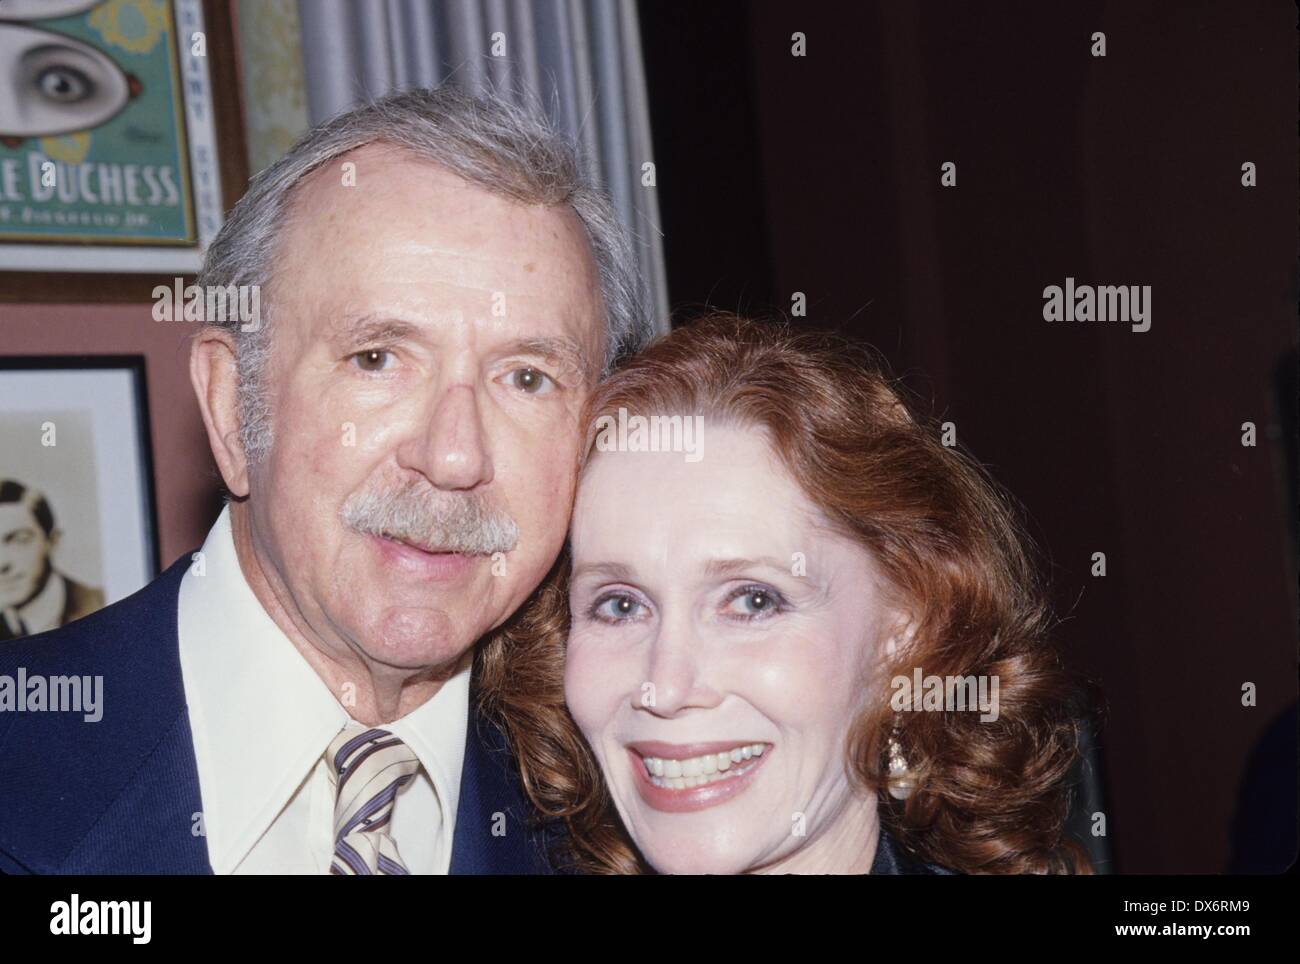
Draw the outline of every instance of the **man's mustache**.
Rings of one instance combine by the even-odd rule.
[[[398,540],[431,552],[448,552],[483,555],[511,551],[517,544],[519,532],[517,524],[509,514],[493,507],[480,494],[470,493],[450,494],[414,480],[396,488],[373,488],[354,492],[345,502],[340,513],[344,524],[359,532]]]

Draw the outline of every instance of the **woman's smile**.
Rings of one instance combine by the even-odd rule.
[[[708,744],[675,744],[648,742],[629,744],[628,750],[636,786],[643,801],[653,809],[668,812],[689,812],[713,807],[729,801],[752,785],[763,762],[771,756],[772,744],[759,741],[722,741]]]

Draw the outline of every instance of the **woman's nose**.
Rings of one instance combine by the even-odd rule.
[[[707,658],[688,633],[670,633],[661,632],[651,644],[646,677],[636,698],[639,706],[663,716],[672,716],[688,708],[705,708],[718,704],[720,698],[708,679]]]

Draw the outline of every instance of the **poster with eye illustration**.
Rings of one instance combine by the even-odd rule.
[[[0,0],[0,270],[190,272],[199,266],[203,246],[219,229],[222,210],[201,0]]]

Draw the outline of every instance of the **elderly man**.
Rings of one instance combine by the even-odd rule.
[[[606,200],[584,181],[570,148],[544,122],[496,100],[474,100],[445,88],[400,93],[321,125],[254,182],[209,250],[200,286],[260,285],[261,319],[209,319],[193,343],[189,368],[210,444],[231,499],[199,551],[182,559],[142,592],[63,630],[4,648],[0,673],[103,675],[103,721],[89,726],[75,714],[0,712],[0,871],[54,873],[153,872],[397,874],[548,871],[547,833],[530,822],[501,729],[478,711],[470,680],[475,644],[505,622],[536,588],[560,552],[569,516],[579,448],[579,412],[587,391],[614,358],[648,336],[629,247]]]

